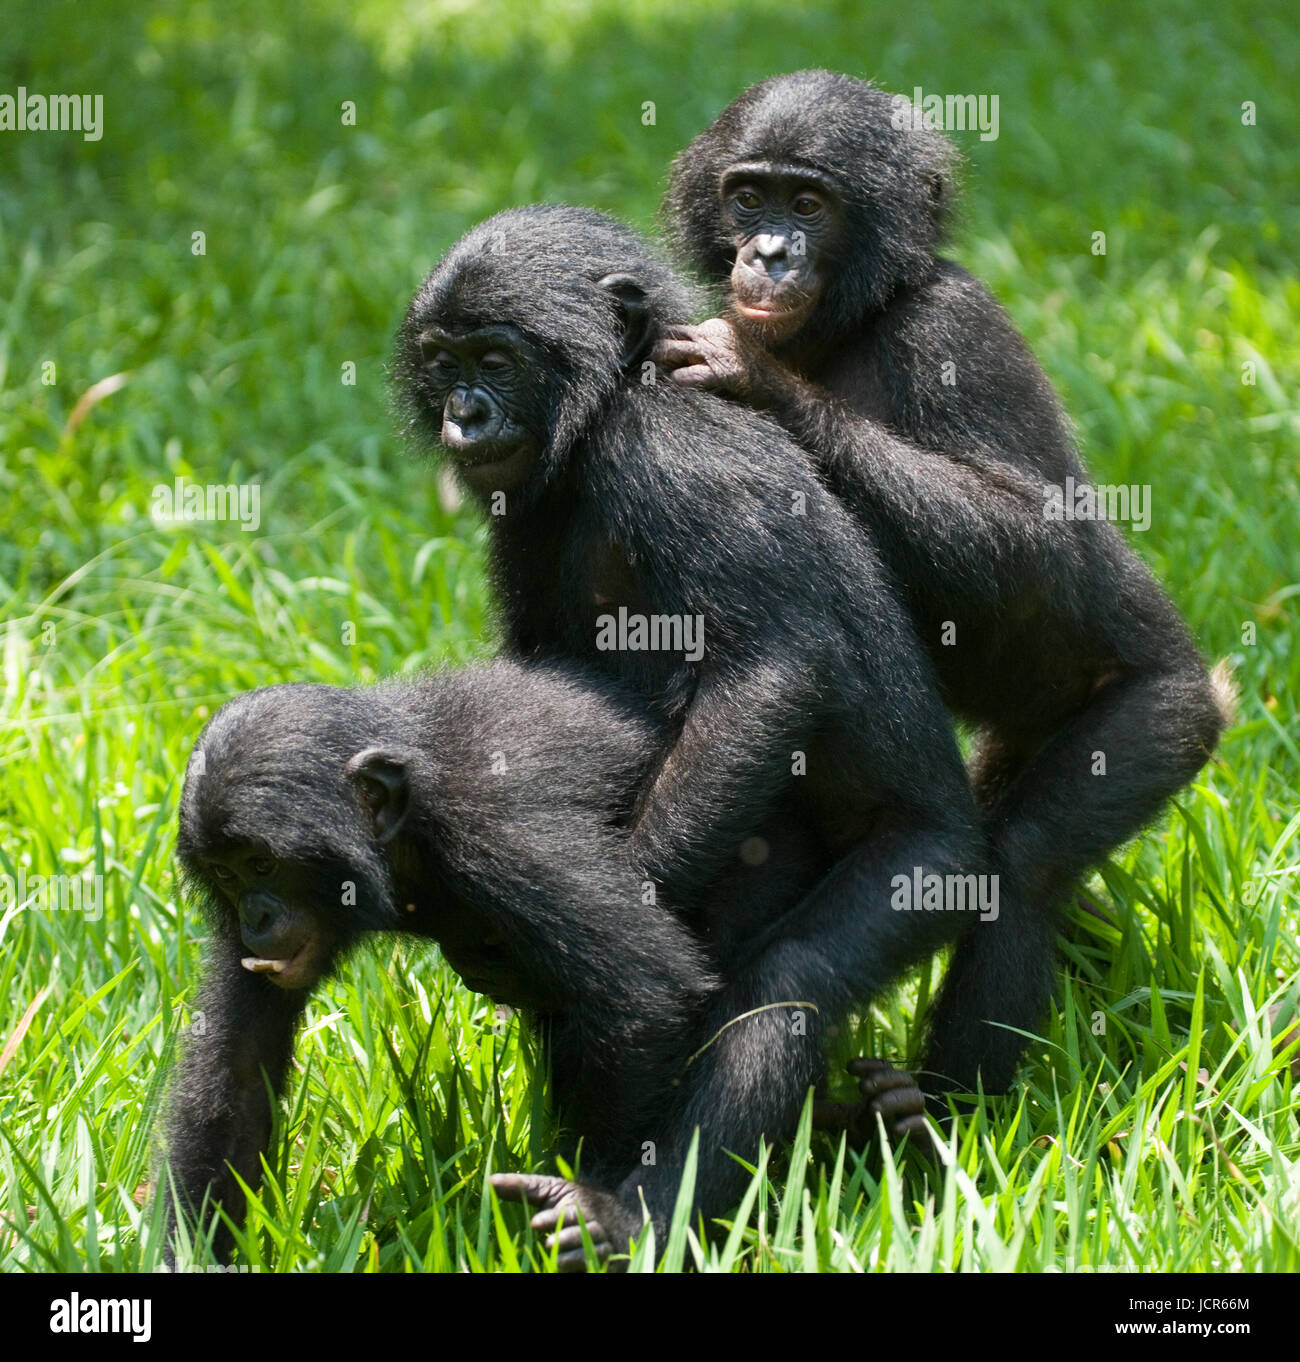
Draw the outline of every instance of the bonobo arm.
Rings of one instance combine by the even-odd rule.
[[[765,821],[779,797],[790,787],[792,751],[800,744],[801,731],[809,728],[816,697],[795,639],[786,640],[787,657],[775,656],[704,670],[680,731],[642,795],[632,824],[632,852],[654,880],[674,887],[710,884],[734,854],[735,844]]]
[[[942,357],[913,353],[908,375],[892,364],[884,382],[899,390],[889,393],[889,406],[909,409],[929,434],[925,445],[900,437],[885,425],[856,411],[851,397],[840,396],[793,371],[720,318],[696,326],[672,328],[655,351],[657,361],[672,369],[677,383],[723,392],[769,413],[813,456],[820,470],[861,516],[865,510],[874,530],[902,530],[908,543],[922,547],[930,570],[981,576],[1032,572],[1052,542],[1060,545],[1063,527],[1046,519],[1044,485],[1049,475],[1027,457],[1013,452],[1026,436],[1008,427],[1016,415],[1013,399],[998,393],[998,403],[982,402],[978,393],[965,395],[974,419],[963,420],[962,401],[955,388],[927,389],[931,377],[937,388]],[[1046,412],[1037,412],[1025,425],[1046,431],[1046,463],[1063,450],[1064,434]],[[1077,467],[1067,456],[1050,475],[1054,480]],[[1001,432],[983,427],[996,420],[1008,421],[1005,441],[995,438]]]
[[[240,942],[222,938],[216,946],[198,1002],[172,1098],[168,1124],[168,1165],[160,1175],[159,1189],[167,1204],[168,1262],[174,1261],[172,1239],[178,1211],[189,1218],[197,1214],[207,1195],[209,1222],[219,1204],[236,1223],[244,1216],[244,1194],[234,1175],[255,1189],[261,1177],[261,1156],[268,1146],[274,1110],[266,1088],[268,1078],[277,1094],[283,1089],[291,1053],[294,1029],[310,990],[283,990],[270,983],[266,975],[247,972],[240,964]],[[233,1244],[228,1230],[220,1225],[212,1242],[215,1255],[224,1259]],[[180,1207],[172,1199],[173,1180]]]

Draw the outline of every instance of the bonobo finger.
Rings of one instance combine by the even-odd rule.
[[[548,1236],[546,1240],[546,1247],[548,1251],[557,1251],[561,1256],[575,1251],[581,1252],[583,1248],[581,1227],[576,1225],[566,1225],[566,1227]]]
[[[575,1202],[567,1201],[547,1206],[536,1213],[530,1220],[531,1227],[535,1232],[549,1234],[560,1229],[561,1223],[567,1226],[576,1226],[577,1218],[577,1207]]]
[[[556,1264],[557,1272],[569,1274],[586,1272],[588,1266],[585,1251],[579,1250],[562,1253],[557,1257]],[[598,1261],[603,1263],[608,1255],[608,1247],[604,1254],[598,1252]]]
[[[575,1226],[547,1239],[547,1250],[558,1250],[556,1261],[556,1271],[564,1273],[586,1272],[588,1265],[587,1256],[582,1242],[580,1229]],[[597,1262],[604,1264],[612,1254],[612,1246],[598,1225],[587,1225]]]
[[[682,386],[697,388],[705,388],[719,382],[718,375],[706,364],[698,364],[673,370],[671,374],[672,380]]]
[[[859,1080],[859,1089],[863,1096],[870,1100],[897,1092],[913,1093],[920,1098],[920,1090],[911,1076],[905,1072],[893,1071],[893,1072]]]
[[[490,1176],[490,1182],[497,1195],[504,1200],[518,1202],[540,1207],[551,1207],[573,1190],[572,1184],[562,1178],[550,1175],[511,1173],[497,1173]]]
[[[905,1087],[916,1088],[915,1080],[910,1073],[897,1069],[886,1060],[869,1057],[861,1057],[850,1061],[846,1067],[849,1073],[859,1078],[859,1090],[864,1097],[870,1098],[877,1093]]]
[[[868,1104],[871,1110],[879,1114],[884,1120],[887,1126],[892,1126],[901,1118],[922,1115],[925,1110],[925,1099],[919,1089],[910,1084],[881,1092]]]
[[[715,317],[705,321],[694,328],[694,333],[702,338],[731,340],[734,336],[734,329],[732,323],[727,318]]]
[[[933,1136],[924,1116],[908,1116],[896,1122],[890,1130],[891,1143],[897,1144],[906,1139],[924,1155],[930,1155],[934,1146]]]
[[[564,1228],[549,1236],[546,1241],[547,1250],[558,1250],[561,1255],[577,1252],[581,1254],[583,1250],[582,1227],[576,1224],[566,1224]],[[598,1258],[602,1260],[610,1254],[610,1246],[606,1235],[598,1223],[588,1222],[586,1228]]]
[[[940,1140],[924,1115],[909,1115],[892,1120],[884,1116],[889,1143],[896,1150],[904,1148],[908,1156],[919,1160],[921,1164],[935,1170],[942,1168],[943,1159],[939,1151]]]
[[[884,1059],[874,1057],[862,1056],[850,1060],[846,1065],[847,1072],[856,1077],[865,1077],[881,1071],[894,1071],[894,1066]]]
[[[650,357],[654,363],[667,367],[675,367],[699,361],[703,358],[699,344],[691,340],[661,340],[653,347]]]

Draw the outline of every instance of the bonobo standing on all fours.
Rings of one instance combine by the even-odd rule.
[[[188,895],[202,904],[212,930],[201,997],[202,1035],[191,1035],[171,1100],[168,1163],[180,1208],[163,1182],[171,1238],[177,1212],[204,1215],[219,1259],[232,1247],[228,1229],[211,1223],[217,1204],[238,1224],[245,1204],[237,1178],[256,1189],[273,1126],[267,1085],[283,1090],[297,1022],[316,984],[352,945],[381,930],[434,939],[467,985],[531,1014],[543,1030],[557,1102],[584,1142],[584,1166],[624,1168],[648,1139],[695,1042],[694,1029],[716,984],[699,945],[666,904],[647,907],[622,829],[663,740],[659,726],[636,699],[576,667],[530,667],[499,663],[367,688],[285,684],[242,695],[219,710],[194,747],[182,794],[178,854]],[[718,890],[761,896],[769,887],[743,874]]]
[[[764,81],[739,96],[676,160],[664,209],[680,253],[729,292],[724,318],[674,330],[654,354],[682,385],[723,392],[774,416],[811,455],[827,481],[871,533],[895,571],[950,708],[982,729],[972,775],[1001,884],[998,922],[967,924],[934,1014],[924,1067],[928,1087],[1004,1089],[1048,1006],[1059,908],[1081,874],[1138,831],[1209,759],[1230,707],[1229,684],[1209,677],[1177,610],[1119,532],[1105,521],[1052,519],[1044,512],[1070,480],[1087,478],[1053,389],[999,304],[970,273],[937,255],[953,194],[953,150],[941,134],[916,126],[910,105],[864,82],[825,71],[805,71]]]

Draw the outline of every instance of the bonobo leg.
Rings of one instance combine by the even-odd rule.
[[[980,1080],[987,1092],[1000,1092],[1010,1083],[1028,1040],[1024,1033],[1036,1034],[1047,1010],[1054,985],[1059,902],[1054,899],[1034,902],[1020,890],[1006,864],[996,863],[999,886],[999,915],[996,921],[977,921],[966,931],[954,951],[929,1027],[929,1040],[919,1079],[930,1098],[930,1109],[936,1119],[946,1118],[948,1110],[943,1094],[954,1089],[973,1091]]]
[[[615,1194],[585,1182],[581,1187],[553,1175],[501,1174],[492,1178],[495,1190],[504,1199],[528,1202],[536,1212],[530,1221],[534,1230],[552,1236],[547,1246],[557,1249],[557,1269],[565,1273],[585,1270],[586,1263],[582,1219],[599,1262],[610,1260],[619,1227],[626,1225],[625,1235],[637,1232],[641,1222],[629,1219]],[[847,1067],[858,1079],[862,1102],[814,1101],[813,1128],[832,1133],[846,1132],[851,1146],[864,1149],[873,1148],[877,1135],[877,1116],[883,1121],[890,1144],[900,1149],[907,1144],[928,1156],[933,1146],[925,1119],[926,1099],[915,1079],[880,1059],[855,1059]],[[617,1257],[611,1267],[621,1266]]]
[[[1038,1032],[1048,1008],[1055,976],[1055,942],[1061,907],[1074,881],[1149,822],[1167,799],[1196,775],[1215,747],[1225,719],[1213,686],[1198,657],[1188,656],[1175,668],[1112,680],[1011,774],[995,758],[980,767],[997,777],[978,781],[985,794],[998,790],[986,811],[986,825],[1001,888],[998,920],[975,923],[958,946],[935,1013],[924,1069],[927,1083],[973,1089],[978,1079],[989,1093],[1006,1090],[1027,1043],[1021,1032]]]
[[[172,1235],[178,1214],[193,1220],[207,1197],[206,1224],[214,1218],[217,1204],[237,1223],[243,1218],[245,1199],[234,1174],[254,1189],[261,1180],[261,1156],[269,1144],[274,1112],[267,1088],[268,1078],[277,1093],[282,1090],[291,1054],[294,1027],[310,992],[278,989],[264,974],[249,973],[239,965],[243,949],[237,941],[223,941],[216,945],[186,1044],[185,1054],[174,1089],[168,1122],[167,1163],[160,1176],[159,1193],[167,1200],[168,1262],[173,1261]],[[219,1226],[213,1240],[213,1254],[224,1260],[233,1245],[227,1228]],[[171,1182],[175,1184],[179,1207],[172,1201]]]
[[[901,818],[880,828],[849,852],[803,901],[758,938],[746,959],[735,966],[701,1033],[701,1046],[688,1066],[667,1119],[653,1136],[655,1162],[632,1170],[613,1194],[547,1177],[501,1174],[492,1180],[501,1195],[536,1207],[535,1228],[553,1232],[563,1211],[567,1225],[553,1241],[561,1248],[560,1267],[573,1271],[583,1268],[580,1231],[569,1227],[579,1206],[598,1245],[621,1253],[641,1226],[642,1196],[661,1244],[673,1211],[694,1129],[700,1132],[693,1220],[723,1214],[739,1200],[749,1175],[729,1151],[753,1160],[761,1138],[780,1143],[793,1134],[804,1100],[822,1072],[824,1031],[854,1004],[881,991],[904,970],[940,947],[957,929],[964,914],[894,909],[894,877],[913,873],[966,874],[984,871],[982,843],[960,799],[953,799],[954,821],[942,827]]]

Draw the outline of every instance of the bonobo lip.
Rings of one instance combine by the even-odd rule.
[[[284,959],[271,959],[253,956],[243,957],[240,962],[245,970],[255,973],[265,973],[271,976],[270,981],[281,988],[294,989],[308,986],[317,976],[313,948],[314,940],[310,938],[291,956]]]
[[[459,426],[450,421],[444,421],[441,432],[441,444],[461,462],[476,463],[503,457],[513,449],[513,444],[504,444],[493,435],[467,436]]]
[[[803,319],[810,310],[810,304],[802,303],[786,307],[758,306],[742,302],[737,299],[732,301],[736,311],[743,317],[750,320],[768,323],[789,323]]]
[[[482,470],[506,465],[519,451],[518,446],[503,446],[495,442],[486,442],[480,443],[467,442],[460,444],[447,444],[446,446],[456,463],[462,467]]]
[[[526,448],[525,442],[512,438],[503,439],[496,433],[477,436],[466,436],[461,428],[452,421],[444,421],[439,441],[458,465],[465,468],[486,469],[506,464]]]

